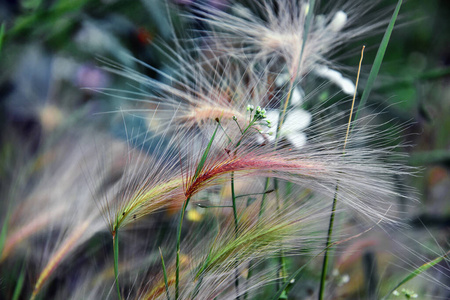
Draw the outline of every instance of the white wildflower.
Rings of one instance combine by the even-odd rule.
[[[332,20],[329,25],[330,29],[335,32],[337,32],[341,31],[344,27],[347,21],[347,14],[344,12],[340,10],[341,11],[336,12]]]
[[[351,95],[353,95],[355,91],[355,86],[353,82],[349,79],[342,76],[342,74],[325,66],[319,66],[314,69],[314,73],[319,76],[327,79],[341,88],[344,93]]]
[[[279,136],[287,139],[294,147],[299,148],[303,147],[307,141],[307,135],[301,131],[308,127],[311,122],[311,114],[303,109],[297,109],[292,111],[287,114],[282,125],[280,129]],[[267,139],[271,142],[274,142],[276,138],[276,131],[278,126],[279,120],[279,116],[280,112],[277,110],[269,110],[266,114],[269,121],[272,126],[264,133],[267,135]]]

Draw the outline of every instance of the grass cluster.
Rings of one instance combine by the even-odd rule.
[[[337,2],[264,0],[209,4],[186,1],[184,11],[167,4],[165,9],[170,15],[158,41],[143,33],[139,37],[150,44],[168,64],[158,67],[123,52],[115,57],[100,56],[103,74],[87,71],[80,75],[87,95],[100,95],[117,104],[117,108],[96,110],[90,105],[66,114],[51,104],[33,108],[43,129],[38,143],[20,144],[19,140],[10,137],[0,153],[8,163],[0,169],[11,177],[2,191],[0,249],[0,297],[10,299],[356,299],[444,298],[449,294],[448,252],[419,240],[409,231],[408,212],[417,204],[415,191],[405,183],[417,170],[407,165],[403,149],[407,144],[400,138],[407,126],[384,122],[382,113],[375,113],[367,106],[391,38],[403,1],[399,0],[384,17],[361,23],[362,18],[378,8],[375,4]],[[0,26],[0,51],[19,33],[30,29],[35,22],[76,11],[86,3],[57,1],[45,11],[39,1],[23,1],[36,15],[20,18],[11,29]],[[338,55],[348,44],[378,32],[384,34],[379,44],[362,46],[353,53],[360,63],[346,67],[339,63]],[[115,76],[129,83],[126,87],[105,84],[95,76]],[[365,46],[378,49],[373,61],[364,61]],[[176,32],[177,26],[185,18],[193,27],[181,34]],[[102,41],[114,49],[115,39],[102,37]],[[395,265],[409,270],[398,275]],[[416,250],[418,244],[427,254]],[[366,72],[363,64],[372,66]],[[171,42],[162,42],[169,35]]]

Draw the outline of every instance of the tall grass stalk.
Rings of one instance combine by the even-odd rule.
[[[328,253],[330,244],[331,246],[331,242],[333,231],[334,223],[336,211],[337,200],[339,189],[339,181],[336,186],[335,193],[333,200],[331,213],[329,222],[329,226],[327,236],[325,251],[322,268],[320,285],[319,290],[319,300],[322,300],[324,296],[325,286],[328,267],[329,256]],[[361,56],[359,64],[357,77],[355,87],[355,93],[354,93],[350,112],[349,117],[345,139],[343,147],[343,155],[345,155],[345,150],[350,130],[350,126],[352,122],[353,111],[355,102],[357,89],[359,81],[360,72],[363,59],[365,46],[363,46],[361,52]]]
[[[26,272],[25,263],[23,263],[23,265],[21,269],[19,277],[17,281],[13,296],[11,300],[17,300],[19,299],[22,292],[23,286],[25,279]]]
[[[176,251],[176,267],[175,290],[175,300],[178,300],[179,296],[179,290],[180,258],[180,254],[181,234],[184,216],[191,197],[187,196],[180,213],[179,221],[177,230]],[[216,122],[218,123],[204,152],[197,166],[194,176],[189,180],[192,182],[186,182],[187,186],[195,182],[202,171],[208,157],[210,151],[218,129],[220,126],[220,122]],[[185,194],[188,193],[189,189],[186,189]]]
[[[303,56],[305,51],[305,47],[308,37],[310,25],[313,15],[315,4],[315,0],[310,0],[307,14],[306,19],[303,30],[302,43],[299,56],[297,65],[290,75],[289,86],[287,95],[281,110],[280,111],[279,121],[277,125],[276,133],[275,142],[274,148],[276,149],[280,137],[279,134],[285,118],[288,106],[291,101],[295,84],[299,75],[299,71],[302,67]],[[286,266],[283,251],[283,245],[280,245],[279,268],[279,274],[278,285],[277,289],[284,284],[283,279],[285,275]],[[274,187],[276,192],[277,198],[277,202],[280,202],[278,195],[278,183],[276,177],[274,180]],[[261,206],[261,211],[263,208],[264,197]],[[269,182],[267,178],[266,187]]]
[[[119,234],[119,230],[117,228],[113,235],[113,239],[114,265],[114,275],[117,294],[119,299],[122,299],[119,282],[119,261],[118,263],[119,257],[119,237],[118,239]]]
[[[163,271],[164,277],[164,281],[166,293],[167,300],[170,300],[169,287],[167,273],[163,256],[161,249],[162,248],[159,248],[161,259]]]
[[[238,218],[236,204],[236,199],[234,183],[234,172],[232,172],[231,175],[231,184],[232,204],[234,221],[235,233],[236,239],[238,236]],[[235,274],[235,281],[236,295],[236,299],[240,300],[239,293],[239,271],[236,267]]]
[[[0,26],[0,55],[2,50],[5,34],[5,22],[1,22],[3,23]]]
[[[386,30],[377,52],[373,65],[369,74],[369,77],[365,87],[357,110],[355,116],[355,120],[357,120],[360,113],[367,101],[381,66],[391,35],[403,1],[399,0],[397,3],[396,7]]]

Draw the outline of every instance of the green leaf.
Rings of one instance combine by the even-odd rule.
[[[23,263],[22,269],[18,279],[17,280],[17,281],[13,296],[13,297],[10,299],[15,300],[19,299],[21,292],[23,288],[23,285],[25,277],[26,270],[25,269],[25,263]]]
[[[395,286],[389,293],[385,295],[382,299],[383,300],[387,299],[393,292],[405,283],[419,275],[435,265],[441,261],[445,258],[450,254],[450,250],[443,255],[435,259],[424,264],[413,271]]]
[[[169,289],[167,274],[165,265],[163,255],[161,249],[162,248],[159,248],[162,264],[163,271],[164,277],[165,286],[167,299],[170,300]]]
[[[387,29],[386,30],[379,48],[376,55],[373,66],[372,66],[366,86],[364,90],[355,116],[355,120],[357,120],[359,114],[362,109],[365,105],[372,89],[376,78],[379,72],[389,41],[391,35],[394,27],[395,22],[397,18],[400,8],[402,4],[402,0],[399,0],[390,21]]]
[[[6,239],[8,223],[9,221],[9,213],[8,213],[3,223],[3,224],[0,235],[0,257],[2,257],[2,255]]]
[[[194,176],[192,180],[194,180],[197,178],[201,171],[206,161],[207,157],[212,145],[214,139],[218,129],[220,125],[220,123],[219,122],[206,148],[200,161],[198,165]]]
[[[0,28],[0,52],[1,52],[3,44],[3,42],[5,34],[5,22],[3,22]]]

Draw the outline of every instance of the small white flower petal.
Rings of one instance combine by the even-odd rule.
[[[347,21],[347,15],[346,13],[342,11],[337,11],[329,25],[332,31],[337,32],[341,31],[345,25]]]
[[[270,120],[272,127],[277,127],[279,120],[279,111],[277,110],[270,110],[266,112],[266,119]]]
[[[342,283],[344,283],[344,284],[349,282],[350,280],[350,276],[347,274],[345,274],[343,275],[341,281],[342,279]]]
[[[341,76],[341,80],[338,82],[334,82],[339,86],[340,86],[343,92],[349,95],[353,95],[355,92],[355,86],[353,82],[349,79]]]
[[[342,74],[325,66],[319,66],[313,71],[319,76],[325,78],[329,80],[341,88],[344,93],[351,95],[353,95],[355,91],[355,86],[351,80],[342,76]]]
[[[272,129],[274,130],[271,129],[270,131],[267,132],[266,136],[267,140],[271,143],[275,142],[276,135],[275,132],[276,129]]]
[[[283,129],[289,130],[289,132],[294,131],[299,131],[309,126],[312,118],[310,113],[302,109],[299,109],[289,112],[284,123],[285,124],[282,124]]]
[[[257,135],[256,140],[256,141],[259,145],[263,144],[265,140],[262,135]],[[265,133],[264,135],[266,135]]]
[[[306,145],[307,139],[307,135],[301,132],[297,132],[299,133],[291,133],[286,136],[287,139],[294,147],[299,149],[305,145]]]
[[[292,93],[291,102],[292,105],[300,105],[303,101],[303,94],[300,88],[299,87],[295,87]]]

